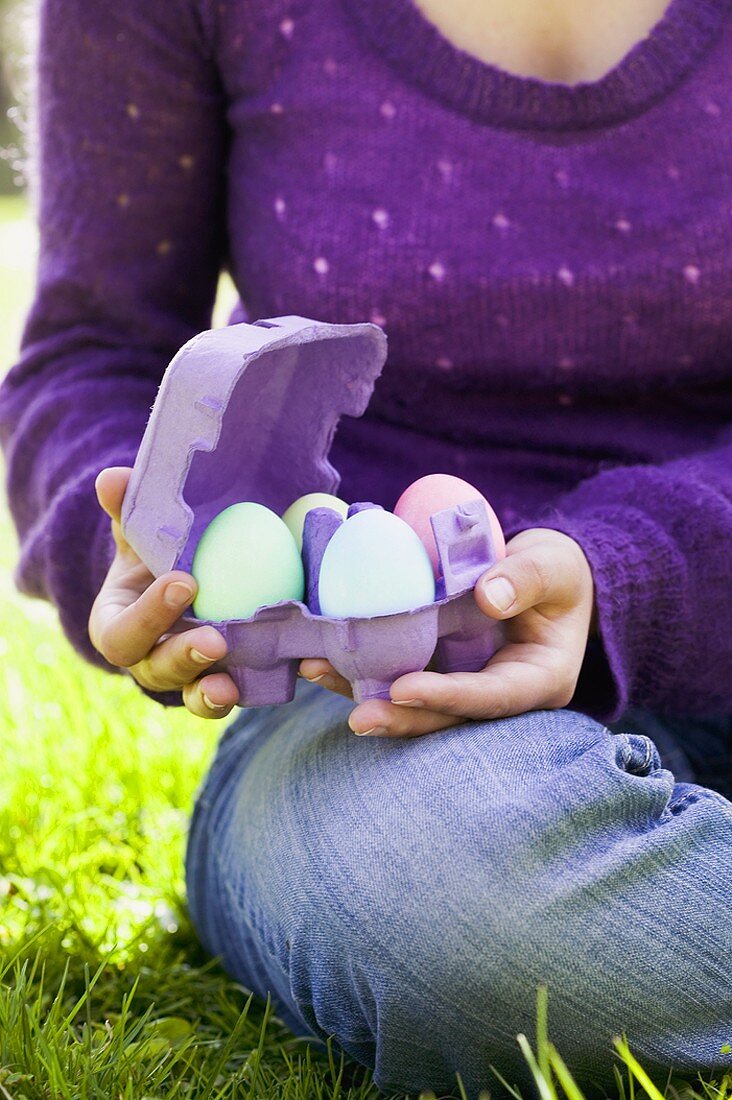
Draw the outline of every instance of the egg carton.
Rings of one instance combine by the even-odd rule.
[[[297,316],[285,316],[203,331],[180,348],[165,372],[140,446],[122,508],[122,531],[130,544],[155,577],[175,568],[190,571],[197,542],[214,516],[239,500],[261,503],[281,515],[294,499],[311,492],[337,493],[340,478],[327,456],[341,415],[362,416],[386,359],[386,335],[373,323],[336,325]],[[176,632],[209,623],[224,635],[229,651],[213,670],[227,672],[238,686],[240,707],[279,704],[293,699],[299,659],[324,656],[351,683],[356,701],[389,696],[389,687],[398,676],[425,668],[432,659],[437,672],[475,671],[483,667],[503,641],[502,625],[479,612],[472,591],[477,578],[497,560],[485,504],[478,499],[437,513],[431,519],[443,571],[435,602],[403,612],[366,618],[335,619],[317,614],[301,601],[289,600],[261,607],[250,618],[218,621],[200,619],[188,612],[176,623]],[[318,510],[305,519],[303,555],[310,594],[317,593],[317,570],[330,530],[328,514]]]

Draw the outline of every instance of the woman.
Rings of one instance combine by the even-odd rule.
[[[44,0],[40,40],[40,261],[37,293],[0,406],[10,499],[22,540],[20,586],[56,602],[69,638],[89,660],[129,671],[147,693],[210,718],[228,715],[238,698],[231,679],[205,671],[226,652],[224,638],[207,626],[159,642],[194,596],[194,580],[178,570],[154,581],[119,533],[119,513],[127,479],[161,375],[174,350],[208,323],[220,267],[227,264],[243,301],[232,320],[292,314],[385,327],[390,358],[364,418],[342,423],[331,452],[345,499],[393,503],[406,484],[429,471],[455,472],[485,491],[505,527],[509,553],[475,588],[480,608],[506,623],[508,642],[480,674],[413,673],[394,682],[391,700],[352,705],[345,685],[317,655],[304,655],[301,686],[292,704],[242,712],[227,730],[197,803],[186,856],[191,913],[204,943],[249,988],[273,995],[281,1015],[296,1031],[334,1038],[387,1089],[453,1088],[458,1070],[470,1094],[496,1083],[489,1066],[524,1087],[529,1079],[514,1036],[532,1029],[537,984],[549,984],[552,1036],[583,1084],[611,1084],[611,1038],[623,1030],[651,1072],[725,1068],[732,1034],[732,803],[732,393],[729,382],[732,282],[732,2],[725,0],[624,1],[608,11],[560,0],[539,22],[532,4],[388,0]]]

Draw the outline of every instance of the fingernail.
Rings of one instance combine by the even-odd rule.
[[[164,599],[167,605],[173,608],[181,608],[187,605],[192,599],[194,595],[194,590],[188,585],[182,582],[173,582],[165,589]]]
[[[201,664],[209,664],[215,659],[206,655],[200,651],[194,648],[190,650],[191,659],[195,662]]]
[[[331,675],[325,673],[315,677],[310,677],[312,678],[305,677],[306,680],[311,683],[318,683],[326,689],[334,690],[336,681]]]
[[[208,709],[215,711],[223,710],[227,708],[227,704],[216,704],[204,693],[202,693],[202,697],[205,705]]]
[[[391,702],[396,705],[404,706],[417,707],[424,707],[425,705],[423,701],[418,699],[411,699],[401,700],[391,699]]]
[[[513,604],[516,599],[516,591],[512,583],[508,579],[501,577],[490,579],[483,584],[483,592],[485,596],[498,610],[505,611]]]
[[[375,736],[385,736],[389,731],[384,727],[376,726],[362,731],[356,730],[352,730],[356,736],[364,736],[368,735]]]

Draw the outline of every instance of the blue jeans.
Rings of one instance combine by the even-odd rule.
[[[501,1091],[490,1065],[528,1093],[529,1073],[514,1037],[521,1032],[533,1037],[537,985],[548,984],[550,1035],[584,1088],[612,1086],[612,1038],[624,1032],[651,1075],[732,1067],[732,981],[732,804],[720,791],[732,785],[732,723],[666,721],[640,711],[609,728],[572,709],[536,711],[509,719],[475,722],[413,739],[356,738],[346,727],[351,702],[302,681],[292,703],[242,712],[224,734],[195,806],[186,857],[191,917],[205,947],[244,985],[263,997],[270,992],[278,1014],[297,1034],[335,1038],[335,1047],[374,1069],[375,1083],[385,1091],[454,1090],[458,1070],[471,1098],[482,1088]],[[694,782],[692,758],[716,773],[718,790]]]

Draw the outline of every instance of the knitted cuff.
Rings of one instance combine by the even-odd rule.
[[[630,706],[660,707],[676,675],[683,641],[678,606],[685,590],[683,557],[667,533],[637,508],[610,505],[574,515],[554,510],[536,525],[564,532],[580,545],[589,563],[593,578],[599,638],[589,640],[572,706],[607,724],[620,718]]]

